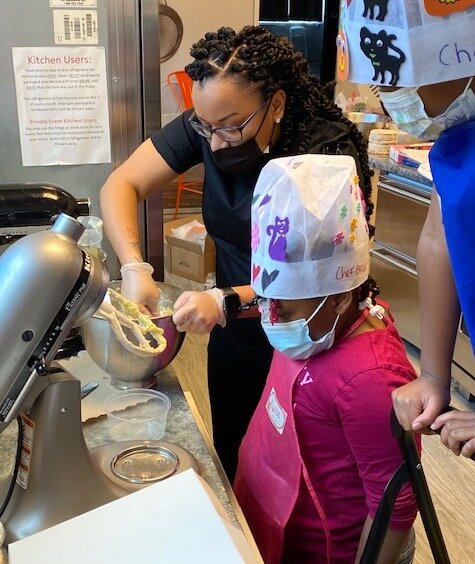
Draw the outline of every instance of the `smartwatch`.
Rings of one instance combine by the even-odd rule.
[[[224,313],[226,318],[231,320],[237,318],[241,311],[241,300],[239,294],[233,290],[234,289],[229,287],[227,288],[220,288],[223,293],[223,307]]]

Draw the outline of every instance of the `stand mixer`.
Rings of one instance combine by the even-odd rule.
[[[49,183],[31,182],[24,183],[0,184],[0,256],[12,243],[29,234],[50,229],[54,218],[62,212],[74,218],[90,215],[90,203],[89,199],[76,198],[58,186]],[[73,329],[64,341],[57,353],[56,358],[63,358],[73,355],[84,348],[78,329]]]
[[[107,290],[108,274],[100,261],[79,248],[77,243],[84,229],[78,221],[61,213],[50,230],[34,233],[15,242],[0,257],[0,310],[3,314],[0,335],[0,432],[21,413],[23,436],[21,447],[21,468],[1,519],[5,527],[7,542],[17,540],[129,493],[107,479],[93,463],[82,434],[80,411],[80,381],[51,364],[59,347],[72,328],[78,326],[91,316],[101,303]]]
[[[199,473],[199,467],[193,455],[177,445],[154,440],[111,443],[88,450],[82,430],[80,381],[55,363],[57,352],[70,331],[92,317],[102,302],[108,288],[109,276],[102,262],[77,245],[85,227],[77,220],[61,212],[50,230],[33,233],[16,241],[0,256],[0,310],[3,314],[0,329],[0,433],[17,417],[19,430],[18,449],[13,478],[8,477],[9,487],[0,511],[0,521],[4,527],[7,544],[13,542],[114,500],[171,475],[192,468]],[[130,474],[130,467],[135,464],[144,470],[144,477]]]

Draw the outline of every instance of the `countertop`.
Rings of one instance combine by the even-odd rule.
[[[187,392],[183,392],[175,375],[172,365],[157,374],[157,384],[156,389],[168,395],[172,405],[168,416],[166,432],[163,440],[169,443],[174,443],[187,450],[195,457],[200,467],[201,475],[215,493],[225,509],[231,523],[242,530],[251,546],[256,547],[243,515],[236,501],[231,487],[222,467],[191,395]],[[4,480],[8,475],[13,464],[16,446],[16,423],[12,423],[0,436],[0,479]],[[83,431],[86,442],[89,448],[100,446],[109,442],[107,419],[104,415],[94,419],[90,419],[83,424]],[[87,357],[84,362],[88,363],[88,369],[102,371]],[[7,562],[6,558],[0,554],[0,564]]]
[[[430,180],[418,173],[416,168],[405,166],[397,163],[388,157],[373,155],[369,154],[369,162],[370,166],[385,172],[394,174],[414,181],[425,185],[432,188],[432,183]]]

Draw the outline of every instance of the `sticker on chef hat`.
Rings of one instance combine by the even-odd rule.
[[[475,0],[424,0],[424,4],[427,11],[431,15],[444,17],[449,15],[452,13],[464,10],[475,4]]]
[[[348,57],[348,80],[355,83],[415,87],[473,76],[473,55],[475,51],[475,0],[397,0],[373,2],[367,0],[349,1],[340,3],[340,23],[343,33],[339,31],[340,43],[344,38]],[[343,54],[343,46],[338,53]]]

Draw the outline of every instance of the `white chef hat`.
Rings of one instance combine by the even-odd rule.
[[[364,212],[365,206],[358,180],[354,158],[349,156],[308,154],[297,156],[272,159],[262,170],[255,187],[251,211],[252,233],[252,287],[258,296],[280,299],[301,299],[331,295],[351,290],[359,286],[368,278],[369,264],[369,241],[368,228]]]
[[[349,2],[340,2],[340,25],[337,40],[337,79],[355,82],[382,85],[415,87],[473,76],[473,56],[475,48],[475,17],[474,0],[445,1],[439,0],[392,0],[388,2],[368,3],[364,0],[353,0]]]

